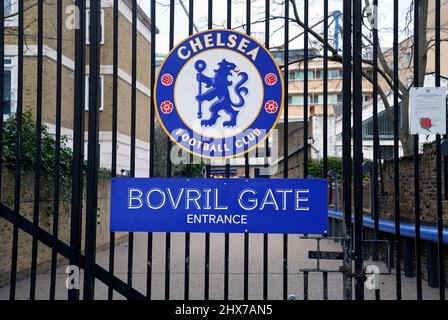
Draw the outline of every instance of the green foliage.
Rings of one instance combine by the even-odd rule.
[[[48,127],[44,124],[41,125],[41,154],[40,158],[41,178],[41,201],[45,206],[47,215],[53,213],[53,204],[50,200],[53,194],[55,169],[56,149],[56,142],[55,135],[48,132]],[[21,144],[20,152],[21,156],[21,167],[23,175],[29,174],[26,172],[35,170],[37,165],[36,160],[36,131],[37,125],[34,120],[31,112],[25,112],[22,117]],[[60,173],[59,177],[60,185],[60,191],[59,200],[65,202],[69,201],[71,197],[70,184],[71,180],[73,156],[72,151],[67,145],[67,137],[62,134],[60,146]],[[16,161],[17,115],[13,114],[4,122],[3,133],[3,149],[2,156],[4,165],[15,170]],[[110,169],[100,168],[98,172],[99,177],[106,178],[110,178]],[[101,224],[101,209],[97,207],[97,223]],[[87,166],[85,161],[83,167],[85,177]]]
[[[20,148],[22,168],[33,170],[36,168],[36,122],[33,120],[31,112],[24,112],[22,119],[21,142],[21,148]],[[13,168],[15,168],[16,154],[17,119],[16,114],[12,114],[4,123],[3,134],[3,149],[2,156],[5,164]],[[41,158],[40,156],[42,176],[54,174],[55,157],[56,153],[55,140],[55,135],[48,133],[48,127],[43,124],[42,129]],[[62,135],[61,140],[60,167],[60,172],[61,176],[66,176],[71,174],[72,154],[71,149],[66,146],[67,142],[67,137]]]
[[[338,180],[342,180],[343,170],[343,162],[342,158],[332,157],[328,157],[328,170],[332,170],[336,172]],[[308,170],[310,177],[315,178],[323,178],[322,174],[323,168],[323,160],[310,160]],[[363,177],[363,181],[370,181],[370,174],[366,173]],[[352,169],[352,179],[353,177],[353,167]],[[365,161],[368,162],[368,160]]]
[[[435,141],[430,141],[429,138],[431,136],[427,135],[424,143],[423,144],[423,152],[426,152],[435,148]]]
[[[324,177],[323,176],[323,160],[310,160],[308,168],[308,172],[310,177],[319,178],[326,178]],[[337,174],[338,179],[341,179],[342,175],[343,165],[342,159],[341,158],[333,157],[329,157],[328,160],[328,170],[334,170]]]
[[[176,167],[174,174],[175,177],[182,177],[187,178],[185,177],[198,178],[203,178],[205,174],[205,165],[202,161],[200,164],[191,164],[191,173],[190,175],[190,170],[187,165],[181,165]]]

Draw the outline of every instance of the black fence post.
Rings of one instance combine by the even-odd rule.
[[[3,118],[4,112],[4,81],[3,77],[5,69],[4,67],[4,63],[0,63],[0,74],[2,75],[0,78],[0,137],[0,154],[3,154],[3,132],[4,122]],[[0,61],[4,61],[4,40],[5,36],[4,31],[4,23],[0,23]],[[0,203],[2,198],[2,189],[3,173],[1,169],[3,168],[3,157],[0,156]],[[5,13],[4,6],[0,6],[0,21],[4,21],[4,15]]]
[[[378,30],[378,0],[373,0],[373,6],[374,22],[372,31],[373,37],[373,73],[372,77],[373,81],[373,113],[372,117],[373,125],[373,164],[371,180],[372,179],[372,212],[374,223],[374,240],[379,241],[379,185],[378,181],[379,177],[380,147],[379,129],[378,118],[378,49],[379,45]],[[378,261],[378,242],[373,242],[372,259],[374,261]]]
[[[81,234],[82,226],[81,222],[82,216],[82,208],[84,171],[83,167],[84,161],[84,110],[85,74],[85,14],[86,10],[85,1],[80,0],[76,0],[76,6],[79,13],[79,28],[75,30],[75,69],[74,74],[75,78],[74,85],[74,106],[73,161],[72,170],[73,174],[72,185],[71,214],[70,245],[71,249],[69,263],[73,266],[79,266],[79,260],[81,241]],[[68,289],[68,296],[69,300],[79,300],[79,290],[75,289]]]
[[[16,122],[16,136],[15,145],[16,143],[15,158],[14,197],[14,208],[13,229],[12,242],[10,282],[10,300],[15,300],[16,292],[17,266],[19,234],[19,228],[16,217],[20,215],[21,189],[22,159],[21,149],[22,139],[22,132],[23,100],[24,48],[24,5],[23,1],[18,1],[18,62],[17,99]]]
[[[61,153],[61,138],[62,100],[62,33],[63,5],[62,0],[58,0],[57,5],[57,50],[56,83],[56,105],[55,138],[54,181],[53,204],[54,208],[53,213],[53,219],[52,234],[55,239],[58,239],[59,223],[60,176],[61,164],[60,166]],[[53,245],[51,256],[50,287],[50,301],[55,299],[56,284],[57,252],[57,247]]]
[[[410,239],[406,238],[403,242],[404,263],[404,276],[410,278],[414,276],[413,263],[413,255],[412,244]]]
[[[342,120],[343,158],[343,188],[344,210],[344,223],[345,227],[344,238],[344,268],[351,270],[352,266],[352,226],[352,217],[351,196],[352,192],[351,183],[352,168],[351,161],[351,117],[352,111],[351,88],[352,84],[351,77],[351,45],[352,41],[351,36],[351,28],[349,27],[344,29],[343,38],[343,116]],[[351,15],[352,1],[348,0],[343,2],[343,26],[351,26]],[[344,274],[344,299],[348,300],[352,300],[352,279]]]
[[[37,57],[36,108],[36,119],[35,142],[36,147],[35,160],[34,191],[34,197],[33,220],[35,227],[39,226],[40,210],[41,184],[40,182],[41,178],[41,164],[42,142],[42,113],[43,79],[43,1],[38,1],[37,6],[37,47]],[[35,300],[36,288],[38,249],[38,244],[37,237],[33,237],[32,244],[31,270],[30,287],[30,300]]]
[[[263,238],[263,300],[268,300],[268,284],[269,278],[268,280],[269,265],[268,267],[269,259],[268,261],[269,256],[268,252],[269,248],[269,235],[264,233]],[[270,0],[265,0],[265,36],[264,43],[265,41],[265,46],[269,51],[270,41]],[[270,148],[269,143],[269,137],[265,141],[265,147],[266,151],[265,158],[265,166],[266,170],[270,170],[269,167]]]
[[[309,33],[308,29],[309,25],[309,0],[304,0],[304,24],[305,26],[303,31],[304,51],[304,62],[303,60],[304,68],[304,95],[303,118],[303,124],[304,128],[303,135],[303,178],[308,178],[308,154],[309,150],[308,145],[308,119],[308,115],[309,103],[308,99],[309,87],[309,78],[308,74],[309,68]],[[285,95],[285,99],[289,98]],[[285,119],[286,122],[290,119]]]
[[[87,180],[86,195],[87,199],[86,210],[86,221],[85,254],[86,259],[84,277],[83,296],[84,300],[90,300],[94,299],[95,280],[94,270],[96,251],[97,202],[98,190],[99,149],[99,110],[101,102],[100,99],[100,68],[101,64],[100,57],[101,25],[101,1],[90,3],[89,45],[90,49],[89,59],[90,63],[89,74],[89,99],[88,103],[89,109],[88,116],[88,145]]]
[[[426,251],[427,257],[427,270],[428,286],[431,288],[436,288],[440,287],[438,282],[439,281],[438,274],[437,249],[435,244],[431,242],[428,241],[426,246],[427,252]]]
[[[285,18],[284,41],[284,77],[286,84],[284,87],[284,99],[285,99],[283,115],[284,126],[283,135],[283,178],[287,179],[289,166],[288,165],[288,149],[289,145],[288,141],[289,135],[288,123],[289,115],[288,111],[289,107],[288,102],[289,90],[288,86],[289,82],[289,1],[285,1]],[[287,301],[288,295],[288,235],[284,233],[283,238],[283,299]]]
[[[394,189],[395,225],[395,250],[396,282],[396,296],[397,300],[401,300],[401,247],[400,224],[400,192],[399,169],[399,117],[400,113],[399,108],[399,90],[398,86],[399,78],[399,55],[398,51],[399,41],[399,0],[394,0],[394,12],[393,16],[394,22],[393,31],[394,47],[393,52],[394,70],[393,74],[394,84],[393,88],[394,108]],[[418,138],[416,138],[417,146],[417,156],[414,158],[418,158]],[[414,165],[414,169],[419,167]],[[416,191],[416,198],[418,194]],[[417,177],[418,173],[414,176]]]
[[[155,84],[156,56],[156,0],[151,0],[150,7],[150,19],[151,23],[150,28],[151,33],[150,38],[151,42],[150,47],[151,50],[150,57],[151,70],[150,75],[150,85],[153,89]],[[151,99],[150,118],[150,127],[149,138],[150,142],[149,153],[149,176],[150,178],[154,177],[155,167],[154,158],[155,160],[155,106],[154,99]],[[152,287],[153,263],[153,233],[147,233],[147,249],[146,292],[146,299],[151,301]],[[132,84],[132,88],[134,99],[136,99],[136,89],[137,67],[137,49],[138,45],[137,30],[137,1],[134,0],[133,7],[133,26],[133,72],[135,79],[134,78],[135,83]]]
[[[436,171],[437,207],[437,222],[438,244],[439,279],[439,294],[440,300],[445,300],[445,275],[444,252],[443,229],[443,214],[442,191],[442,169],[441,134],[436,134]],[[441,87],[441,34],[440,36],[441,28],[441,0],[436,0],[435,5],[435,58],[435,87]]]
[[[361,1],[354,1],[353,4],[353,152],[354,174],[354,190],[357,190],[354,194],[354,232],[355,239],[354,243],[355,253],[354,257],[355,261],[355,273],[360,274],[363,269],[363,167],[362,136],[362,106],[363,102],[362,89],[362,8]],[[355,294],[357,300],[364,300],[364,284],[360,278],[356,278],[355,283]]]
[[[170,285],[171,263],[171,233],[166,233],[165,246],[165,300],[170,300]],[[175,17],[175,0],[170,0],[170,6],[169,17],[170,21],[169,36],[169,51],[174,47],[174,39]],[[172,170],[171,155],[172,143],[170,137],[167,137],[166,141],[167,141],[166,157],[167,157],[166,163],[167,171],[166,175],[169,179],[172,175]]]
[[[416,269],[416,277],[417,282],[416,286],[417,292],[417,299],[422,301],[422,281],[421,260],[420,221],[420,209],[419,178],[419,167],[418,144],[417,140],[414,146],[415,150],[414,151],[414,202],[415,210],[414,208],[415,230],[415,247]],[[414,0],[414,30],[418,30],[414,32],[414,48],[418,48],[414,52],[414,87],[419,87],[419,52],[420,44],[419,33],[420,15],[420,0]]]
[[[112,91],[113,89],[112,98],[112,149],[111,178],[117,178],[117,155],[118,121],[118,64],[119,52],[118,48],[119,24],[119,0],[114,0],[113,7],[114,5],[113,12],[113,72],[112,79],[113,77]],[[115,233],[110,231],[109,256],[109,271],[111,278],[113,277],[115,268]],[[108,300],[113,300],[113,289],[110,285],[108,288]]]

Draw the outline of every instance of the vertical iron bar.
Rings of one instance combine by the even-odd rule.
[[[227,29],[232,29],[232,0],[227,0]],[[226,166],[225,170],[226,174],[226,178],[230,178],[230,160],[228,159],[226,159]]]
[[[165,254],[165,300],[170,300],[170,270],[171,264],[170,266],[171,260],[171,233],[166,233]],[[174,45],[174,35],[175,13],[175,0],[170,0],[170,6],[169,17],[170,21],[169,36],[169,48],[170,52]],[[166,161],[167,169],[167,176],[169,179],[172,175],[171,152],[172,144],[171,139],[167,136],[167,163]]]
[[[304,271],[303,273],[304,277],[304,282],[303,284],[304,288],[304,300],[308,300],[308,277],[309,275],[308,271]]]
[[[244,269],[243,292],[243,299],[248,301],[249,285],[249,244],[250,238],[249,234],[245,231],[244,238]],[[251,36],[251,0],[246,0],[246,31],[247,35]],[[249,155],[249,153],[245,153],[245,177],[246,179],[250,178]]]
[[[101,14],[101,1],[90,2],[90,26],[89,24],[90,43],[89,62],[90,60],[89,85],[89,99],[88,104],[89,108],[88,115],[88,159],[87,163],[86,226],[85,249],[85,260],[86,258],[84,277],[83,296],[84,300],[94,300],[95,279],[94,268],[95,264],[96,246],[97,207],[98,187],[99,151],[99,121],[100,93],[100,68]]]
[[[17,122],[16,127],[15,172],[14,197],[14,220],[13,227],[12,250],[11,267],[10,290],[10,300],[15,300],[16,290],[17,263],[18,249],[18,242],[19,228],[16,220],[20,213],[20,198],[21,194],[20,190],[21,180],[21,153],[22,131],[23,99],[23,70],[24,48],[24,5],[23,1],[18,1],[18,75],[17,86],[18,90],[17,95],[17,103],[16,118]]]
[[[227,0],[227,16],[226,20],[227,24],[227,29],[231,29],[232,23],[232,0]]]
[[[443,190],[444,200],[448,200],[448,156],[444,156],[443,159],[443,167],[444,183]],[[443,136],[445,140],[446,139],[448,138],[448,135],[446,134]],[[447,125],[448,123],[448,118],[447,120]]]
[[[35,138],[36,150],[35,158],[34,195],[33,222],[36,229],[39,225],[40,207],[40,202],[41,186],[40,182],[41,178],[41,162],[42,140],[42,99],[43,77],[43,0],[39,0],[37,3],[37,47],[37,66],[36,111],[36,123]],[[36,236],[33,236],[32,242],[31,265],[30,290],[30,300],[35,300],[36,284],[37,259],[38,249],[38,240]]]
[[[328,46],[327,48],[328,40],[328,16],[329,12],[328,5],[328,0],[324,0],[324,30],[323,60],[323,73],[324,71],[323,80],[323,93],[324,97],[323,104],[323,161],[323,167],[322,178],[327,180],[328,176]]]
[[[393,90],[394,96],[394,172],[395,206],[395,239],[396,273],[396,294],[397,300],[401,300],[401,260],[400,239],[401,241],[400,232],[400,197],[399,174],[399,96],[398,84],[399,78],[399,61],[398,50],[399,40],[398,36],[399,18],[399,0],[394,0],[394,13],[393,17],[394,21],[393,32],[394,46],[393,53],[394,69],[393,80],[394,86]],[[418,140],[416,137],[417,147],[415,161],[418,156]],[[417,167],[414,162],[414,174]],[[416,200],[418,196],[418,192],[415,192]],[[416,180],[417,176],[415,176]]]
[[[227,0],[227,9],[226,24],[227,29],[231,29],[232,27],[232,0]],[[230,160],[228,159],[226,159],[226,164],[225,169],[226,177],[230,177]]]
[[[136,94],[137,60],[137,0],[132,0],[132,18],[131,25],[132,23],[131,44],[131,85],[131,139],[130,162],[130,177],[135,177],[136,147]],[[134,233],[129,231],[128,240],[128,264],[127,283],[129,292],[127,298],[131,300],[131,290],[133,283],[133,262],[134,240]],[[151,278],[148,271],[147,286],[148,289],[148,282],[151,282]],[[146,265],[149,269],[150,265]],[[150,124],[151,128],[152,124]]]
[[[373,161],[372,178],[373,182],[372,185],[373,189],[372,191],[373,197],[372,201],[373,207],[374,229],[374,239],[372,251],[372,257],[373,261],[378,261],[378,243],[376,242],[379,238],[379,209],[378,205],[379,201],[378,174],[380,147],[379,135],[378,114],[378,48],[379,44],[378,31],[377,27],[378,23],[377,19],[378,15],[378,0],[373,0],[374,20],[374,24],[372,32],[373,34],[373,76],[372,74],[373,82],[373,113],[372,117],[373,125]]]
[[[249,288],[249,234],[246,232],[244,235],[244,289],[243,298],[244,300],[248,300]],[[249,178],[248,175],[247,178]]]
[[[210,281],[209,277],[210,267],[210,233],[206,233],[205,236],[205,258],[204,279],[204,300],[207,301],[209,300],[209,285]],[[207,164],[206,169],[206,178],[210,178],[211,176],[211,166]]]
[[[415,216],[415,247],[416,269],[416,273],[417,299],[422,301],[422,275],[421,258],[420,223],[420,210],[419,179],[419,167],[418,146],[417,148],[417,152],[414,156],[414,182],[415,204],[414,214]],[[414,87],[419,87],[419,52],[420,42],[418,30],[419,30],[420,18],[419,11],[420,1],[416,0],[414,2],[414,58]]]
[[[205,265],[204,286],[204,300],[209,300],[209,282],[210,262],[210,233],[206,233],[205,236]],[[207,178],[211,177],[208,174]]]
[[[356,274],[361,274],[363,269],[363,178],[362,127],[362,34],[362,6],[361,1],[354,1],[353,4],[353,129],[354,181],[354,190],[356,190],[354,197],[354,203],[355,217],[354,221],[355,251],[355,270]],[[356,278],[355,285],[355,294],[356,300],[364,300],[364,283],[360,278]]]
[[[75,67],[74,76],[75,80],[74,87],[74,125],[73,142],[72,191],[71,208],[70,251],[70,256],[69,261],[70,265],[79,266],[80,249],[81,245],[82,215],[83,184],[84,170],[84,112],[85,72],[85,11],[86,13],[85,1],[80,0],[76,0],[77,11],[79,14],[79,29],[75,29]],[[69,300],[79,300],[79,289],[68,289],[68,296]]]
[[[205,252],[204,257],[205,255],[204,278],[204,300],[209,300],[209,286],[210,256],[210,233],[205,233]],[[212,29],[213,25],[213,1],[209,0],[208,5],[208,30]],[[206,168],[206,178],[210,178],[211,172],[211,165],[207,163]]]
[[[343,38],[343,115],[342,124],[343,128],[342,132],[343,138],[343,188],[344,210],[344,222],[345,226],[344,243],[344,267],[350,271],[352,268],[352,263],[351,226],[352,220],[351,195],[352,191],[351,186],[351,111],[351,26],[351,12],[352,0],[347,0],[343,2],[343,23],[344,27]],[[352,279],[344,274],[344,296],[345,300],[352,300]]]
[[[288,100],[289,90],[288,86],[289,82],[289,18],[289,1],[285,1],[285,20],[284,43],[284,77],[286,84],[284,87],[284,114],[283,119],[284,119],[283,154],[284,159],[283,162],[284,178],[287,179],[288,177],[288,136],[289,132],[288,125]],[[283,299],[287,301],[288,293],[288,235],[284,233],[283,238]]]
[[[304,26],[305,24],[304,33],[304,98],[303,121],[304,126],[303,137],[303,147],[304,145],[303,154],[303,178],[307,179],[308,175],[308,111],[309,103],[308,105],[309,79],[308,75],[309,67],[309,50],[308,43],[309,35],[308,31],[309,17],[309,0],[304,0]]]
[[[322,274],[323,276],[323,300],[328,300],[328,272],[324,271]]]
[[[207,19],[208,25],[208,29],[212,29],[213,27],[213,0],[208,0],[208,21]]]
[[[229,298],[229,252],[230,240],[229,233],[225,233],[224,242],[224,300],[228,300]],[[230,167],[229,165],[229,170],[226,170],[226,178],[230,178]]]
[[[3,80],[4,70],[4,23],[0,23],[0,62],[1,60],[0,67],[0,74],[2,75],[0,78],[0,136],[0,155],[3,154],[3,128],[4,122],[3,124],[4,106],[4,84]],[[0,202],[2,199],[2,184],[3,174],[2,176],[3,163],[2,156],[0,156]],[[0,11],[0,21],[4,21],[4,6],[1,6]]]
[[[190,259],[190,233],[188,232],[186,233],[185,234],[185,255],[184,282],[184,300],[189,300],[189,285]]]
[[[190,268],[190,233],[186,231],[185,236],[185,256],[184,265],[185,263],[184,270],[184,300],[189,300],[189,296]],[[189,3],[188,19],[189,21],[189,35],[193,34],[194,19],[193,18],[194,0],[190,0]],[[193,158],[190,153],[190,164],[187,165],[188,177],[191,177],[191,161]]]
[[[151,24],[151,33],[150,37],[151,41],[150,45],[151,47],[150,62],[151,66],[150,77],[150,87],[154,89],[155,79],[155,74],[156,64],[155,60],[156,54],[156,0],[151,0],[150,18]],[[150,118],[150,128],[149,139],[150,143],[149,150],[149,176],[150,178],[154,177],[155,163],[155,144],[154,140],[155,136],[155,108],[154,99],[151,99]],[[153,241],[153,233],[147,233],[147,260],[146,299],[151,300],[152,285]],[[133,83],[134,99],[136,99],[137,64],[137,9],[138,9],[136,1],[133,7],[135,12],[133,12],[133,37],[134,41],[133,48],[133,61],[135,61],[135,65],[133,68],[133,80],[135,83],[135,87]]]
[[[194,0],[189,0],[189,6],[188,13],[189,25],[188,30],[189,35],[192,35],[193,33],[194,22],[193,17],[194,11],[193,13],[194,4]]]
[[[55,143],[54,182],[53,197],[54,199],[53,204],[54,208],[53,217],[52,235],[56,240],[58,238],[59,208],[60,178],[61,139],[61,124],[62,112],[61,108],[62,100],[62,13],[63,7],[62,0],[58,0],[57,5],[57,55],[56,78],[56,100]],[[51,262],[50,287],[50,300],[55,300],[57,261],[57,249],[56,245],[52,247]]]
[[[114,179],[117,175],[117,146],[118,124],[118,58],[119,53],[118,48],[119,24],[119,0],[114,0],[113,9],[113,64],[112,107],[112,153],[111,176]],[[115,233],[110,231],[109,258],[109,273],[112,278],[114,273],[115,251]],[[111,286],[108,286],[108,300],[113,300],[113,290]]]
[[[229,296],[229,255],[230,237],[228,233],[225,233],[224,238],[224,300],[228,300]],[[227,0],[227,29],[232,29],[232,0]],[[226,164],[225,171],[226,178],[230,178],[230,160],[226,160]]]
[[[440,134],[436,134],[436,168],[437,172],[436,176],[437,194],[437,218],[438,240],[438,253],[439,275],[439,292],[440,300],[445,300],[445,290],[444,253],[443,230],[443,215],[442,192],[442,183],[441,179],[442,173],[441,162],[442,164],[441,147],[441,138]],[[435,47],[435,82],[436,87],[441,87],[441,46],[440,42],[441,20],[441,0],[436,0],[435,5]]]
[[[264,234],[263,239],[263,300],[268,300],[268,260],[269,238],[268,234]],[[265,3],[265,40],[264,38],[266,48],[269,50],[270,44],[269,38],[270,34],[270,0],[266,0]],[[266,155],[265,167],[269,169],[269,159],[270,155],[269,142],[269,138],[267,138],[265,143]]]

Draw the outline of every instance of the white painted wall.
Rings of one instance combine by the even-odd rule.
[[[328,157],[343,157],[342,148],[342,138],[337,136],[342,132],[342,117],[337,118],[333,115],[328,115]],[[311,155],[313,159],[318,160],[323,159],[323,116],[319,115],[314,115],[312,118],[312,130],[313,135],[311,147]],[[373,140],[363,140],[363,155],[364,159],[373,160]],[[389,139],[390,140],[380,139],[380,146],[393,146],[393,140]],[[401,157],[403,153],[400,142],[400,148],[399,153]],[[426,137],[422,137],[421,142],[421,146],[425,141]]]
[[[117,174],[120,175],[121,170],[130,170],[131,139],[129,136],[119,133],[117,134]],[[136,177],[149,177],[149,143],[136,139],[136,157],[135,170]],[[111,169],[112,161],[112,132],[99,131],[100,155],[100,168],[104,168]],[[72,149],[73,147],[73,131],[74,130],[62,127],[61,130],[61,134],[67,136],[67,146]],[[88,134],[85,132],[85,137],[84,151],[85,159],[87,159]],[[47,123],[49,133],[55,134],[55,125]]]

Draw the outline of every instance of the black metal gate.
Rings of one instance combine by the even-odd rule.
[[[12,32],[7,23],[0,24],[0,60],[6,61],[12,40],[17,51],[17,91],[14,121],[16,125],[13,162],[5,154],[7,117],[0,117],[1,184],[8,165],[14,172],[13,193],[5,198],[5,186],[0,186],[0,216],[12,226],[11,242],[0,245],[10,247],[9,298],[16,299],[17,265],[20,244],[19,232],[32,236],[29,299],[35,299],[36,295],[40,246],[51,248],[49,299],[56,299],[58,255],[64,257],[70,265],[83,269],[83,289],[68,289],[68,299],[90,299],[95,299],[95,281],[107,286],[108,298],[113,300],[115,292],[128,299],[149,299],[153,296],[154,234],[146,234],[145,291],[136,289],[134,251],[134,233],[128,235],[126,279],[119,278],[115,269],[116,234],[110,233],[108,267],[97,264],[98,189],[100,142],[100,108],[102,96],[101,63],[103,27],[101,1],[92,1],[86,9],[86,1],[76,0],[76,25],[73,41],[73,88],[64,88],[63,42],[67,32],[64,28],[66,7],[71,4],[64,0],[31,1],[19,0],[15,6],[6,0],[7,5],[0,7],[0,21],[16,20],[17,28]],[[393,218],[394,230],[389,232],[394,255],[396,299],[402,299],[402,266],[415,265],[417,282],[415,298],[423,299],[422,278],[421,200],[419,191],[414,193],[414,237],[406,235],[406,243],[414,246],[414,251],[403,254],[403,221],[400,216],[400,140],[403,136],[400,109],[401,102],[409,92],[400,79],[401,50],[399,13],[406,1],[393,0],[393,45],[388,67],[379,40],[377,11],[382,1],[343,1],[342,13],[329,12],[329,1],[245,1],[245,5],[227,0],[225,28],[231,29],[235,7],[245,9],[246,21],[237,27],[250,35],[254,25],[264,25],[264,44],[269,49],[272,35],[280,31],[272,28],[273,21],[281,21],[284,40],[278,55],[285,79],[291,79],[289,65],[300,62],[303,74],[303,159],[300,176],[307,178],[310,174],[309,121],[315,102],[311,100],[310,82],[316,78],[309,66],[310,61],[322,59],[323,69],[320,78],[323,86],[322,101],[322,164],[320,176],[331,179],[333,193],[338,191],[337,183],[329,169],[328,142],[330,133],[328,127],[330,104],[330,61],[342,64],[342,195],[343,208],[342,223],[336,223],[332,234],[342,243],[343,265],[338,271],[343,278],[344,299],[363,299],[366,276],[364,257],[368,241],[376,253],[382,242],[380,222],[381,172],[383,167],[378,105],[381,98],[391,104],[385,111],[393,123]],[[146,50],[138,45],[138,20],[142,13],[135,0],[113,0],[111,41],[112,59],[111,162],[110,177],[118,177],[119,111],[119,58],[121,38],[131,38],[130,101],[126,109],[130,116],[130,159],[128,176],[136,177],[137,153],[138,87],[141,81],[138,76],[139,50]],[[414,87],[422,87],[426,72],[419,74],[419,66],[430,47],[434,54],[433,74],[437,88],[441,83],[441,0],[435,0],[434,12],[428,12],[428,0],[414,0],[407,27],[413,24],[414,36],[407,38],[412,44],[409,59]],[[442,138],[437,134],[435,142],[435,184],[437,208],[435,225],[436,239],[427,246],[426,257],[433,270],[425,276],[437,280],[431,284],[439,287],[440,299],[445,299],[443,204],[448,194],[447,161],[442,161]],[[217,0],[169,0],[163,5],[150,0],[150,88],[154,85],[159,43],[156,39],[159,10],[169,10],[169,49],[175,44],[176,6],[182,6],[188,16],[188,34],[194,34],[195,6],[208,6],[208,29],[214,28],[213,17]],[[56,42],[54,149],[52,163],[44,163],[43,121],[49,97],[44,100],[43,93],[49,71],[44,72],[46,40]],[[370,171],[372,232],[367,234],[364,219],[363,193],[365,172],[363,150],[364,139],[363,98],[363,80],[368,80],[372,86],[372,141],[373,157]],[[61,208],[63,152],[61,148],[63,113],[61,109],[65,90],[73,90],[72,128],[73,136],[69,206]],[[250,285],[250,248],[254,241],[261,241],[262,263],[260,278],[263,299],[269,299],[269,247],[273,237],[266,234],[259,239],[245,233],[243,243],[242,299],[248,299],[252,289]],[[48,231],[40,225],[42,181],[46,166],[50,166],[52,189],[52,231]],[[285,100],[282,153],[283,178],[289,178],[291,144],[289,86],[284,87]],[[22,168],[32,161],[34,175],[32,219],[21,213],[24,192]],[[299,268],[288,263],[291,237],[283,234],[281,268],[281,290],[283,299],[289,299],[289,268]],[[164,275],[164,297],[169,300],[173,279],[172,234],[166,233],[165,238]],[[191,279],[191,235],[186,232],[184,240],[183,274],[177,281],[183,281],[184,299],[190,299]],[[232,298],[230,285],[231,236],[225,233],[223,241],[223,299]],[[211,234],[205,234],[203,251],[203,299],[210,299],[210,260]],[[26,152],[23,113],[30,108],[35,118],[35,139],[32,159]],[[155,177],[155,122],[154,103],[150,102],[149,177]],[[413,173],[415,190],[420,190],[419,138],[416,134],[413,138]],[[121,20],[119,6],[128,4],[130,9],[130,34],[119,34]],[[59,226],[62,209],[69,210],[70,230],[68,242],[61,240]],[[1,63],[0,74],[1,115],[7,114],[5,64]],[[28,37],[36,40],[36,69],[24,70],[24,60],[29,57]],[[55,35],[45,34],[44,8],[54,8]],[[343,27],[341,31],[342,50],[330,38],[330,26],[337,24],[342,16]],[[420,38],[430,14],[434,15],[433,42]],[[291,55],[290,44],[298,37],[302,42],[303,52],[297,62]],[[166,176],[171,178],[173,169],[169,156],[172,145],[169,140],[166,145]],[[250,155],[244,157],[244,177],[251,178]],[[310,13],[317,13],[323,16],[318,28],[310,23]],[[36,73],[36,87],[31,98],[28,77]],[[324,270],[323,298],[328,299],[328,272]],[[380,76],[392,92],[389,100],[380,84]],[[28,31],[30,15],[36,18],[36,30]],[[253,20],[253,11],[261,8],[264,19]],[[269,167],[270,147],[266,141],[265,167]],[[308,298],[308,271],[303,272],[307,284],[303,298]],[[224,176],[230,177],[232,168],[227,160]],[[273,6],[281,7],[282,16],[273,15]],[[213,168],[207,163],[206,177],[211,178]],[[338,212],[337,198],[329,203]],[[86,27],[88,22],[89,43],[86,47]],[[187,175],[192,175],[192,165],[187,165]],[[375,297],[380,300],[380,290],[376,289]],[[85,79],[87,66],[89,75],[87,85]],[[88,87],[88,100],[84,98]],[[369,50],[370,59],[364,54]]]

